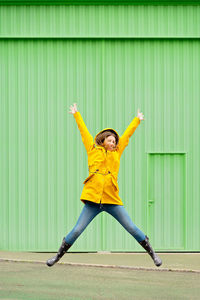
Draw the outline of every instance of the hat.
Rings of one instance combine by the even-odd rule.
[[[98,136],[104,132],[108,131],[112,132],[115,136],[116,140],[116,147],[118,145],[119,141],[119,135],[118,134],[114,129],[110,128],[106,128],[102,130],[95,136],[94,140],[97,145],[98,145],[97,141],[96,140]]]

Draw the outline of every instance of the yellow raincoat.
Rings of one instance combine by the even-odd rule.
[[[140,123],[140,119],[137,117],[134,118],[122,136],[120,138],[116,131],[110,128],[106,128],[101,131],[96,135],[94,141],[92,136],[89,132],[81,116],[80,111],[73,114],[74,116],[81,134],[82,140],[87,152],[88,158],[88,165],[89,175],[83,183],[84,187],[80,199],[81,201],[88,200],[96,203],[109,204],[123,205],[122,201],[119,196],[119,189],[117,181],[118,173],[120,165],[120,158],[125,148],[129,144],[129,139],[132,135],[137,127]],[[111,129],[117,134],[119,138],[119,142],[116,148],[112,151],[107,150],[102,146],[97,145],[95,142],[96,137],[100,132]]]

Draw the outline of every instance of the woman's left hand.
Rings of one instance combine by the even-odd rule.
[[[137,117],[141,120],[139,121],[144,120],[144,116],[142,112],[141,113],[139,108],[138,110],[138,114]]]

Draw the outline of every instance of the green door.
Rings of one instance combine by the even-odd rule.
[[[162,154],[158,153],[159,154],[148,154],[148,198],[147,202],[148,210],[147,217],[148,215],[148,233],[155,248],[159,250],[184,250],[185,241],[184,237],[185,229],[184,230],[185,222],[185,154],[170,154],[166,153]]]

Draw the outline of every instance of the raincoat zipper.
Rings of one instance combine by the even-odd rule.
[[[101,196],[100,203],[100,210],[102,207],[102,203],[101,202],[102,198]],[[106,154],[106,158],[107,156],[107,150],[105,150]],[[105,183],[105,178],[104,180],[104,185]],[[103,188],[104,188],[104,187],[103,186]]]

